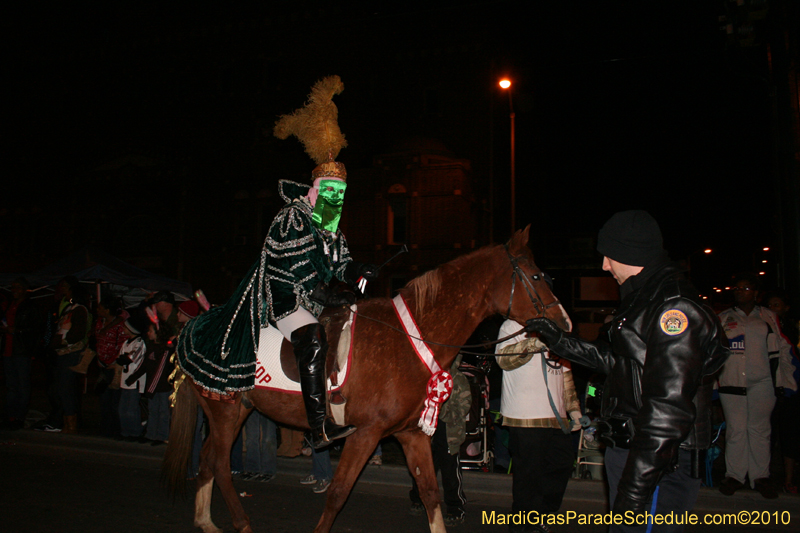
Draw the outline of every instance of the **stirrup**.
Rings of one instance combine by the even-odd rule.
[[[318,450],[327,446],[337,439],[344,438],[348,436],[358,429],[354,426],[350,425],[342,426],[337,425],[332,419],[326,418],[322,426],[312,431],[312,440],[311,444],[314,449]]]

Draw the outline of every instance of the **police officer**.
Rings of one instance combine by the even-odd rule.
[[[710,445],[712,425],[710,418],[711,385],[709,376],[720,369],[728,355],[727,341],[717,317],[698,300],[697,292],[677,265],[670,261],[663,248],[660,227],[647,211],[635,210],[616,213],[599,231],[597,249],[603,256],[603,270],[610,272],[620,286],[621,303],[615,318],[602,327],[597,341],[591,343],[566,334],[545,317],[528,321],[527,330],[538,333],[553,353],[607,375],[600,417],[600,440],[607,445],[605,460],[612,511],[635,519],[645,512],[664,514],[691,510],[695,504],[701,482],[696,471],[697,451]],[[644,531],[648,525],[626,524],[612,525],[611,531]],[[681,531],[682,524],[655,527],[652,531]]]

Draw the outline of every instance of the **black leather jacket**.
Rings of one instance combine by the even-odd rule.
[[[623,299],[615,318],[601,329],[598,340],[591,343],[566,335],[550,350],[555,354],[606,374],[600,419],[632,422],[632,436],[628,445],[629,456],[620,481],[614,508],[615,512],[642,511],[663,475],[673,471],[677,465],[679,448],[704,449],[710,445],[712,426],[710,416],[711,376],[721,368],[729,354],[727,339],[716,315],[699,300],[697,291],[674,263],[665,260],[647,267],[639,274],[628,279],[622,287]]]

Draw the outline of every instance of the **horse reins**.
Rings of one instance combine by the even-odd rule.
[[[502,315],[506,319],[510,319],[510,315],[514,297],[517,277],[519,278],[538,314],[535,318],[543,316],[547,310],[556,306],[560,306],[560,302],[557,298],[549,304],[545,305],[533,282],[543,280],[543,272],[539,271],[529,276],[519,267],[519,261],[523,256],[512,256],[506,243],[504,248],[512,266],[511,290],[507,315]],[[419,338],[409,334],[403,330],[380,320],[359,313],[359,317],[379,323],[410,337],[430,345],[452,348],[458,348],[463,354],[493,357],[498,355],[464,351],[463,348],[488,348],[514,338],[524,332],[524,328],[497,340],[478,344],[466,345],[454,345],[436,342]],[[499,354],[504,355],[521,355],[541,353],[545,353],[547,350],[532,352]]]

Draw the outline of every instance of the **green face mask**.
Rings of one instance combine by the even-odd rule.
[[[322,179],[319,184],[319,191],[312,217],[312,221],[316,227],[335,233],[337,230],[341,215],[345,190],[347,186],[345,182],[333,179]]]

